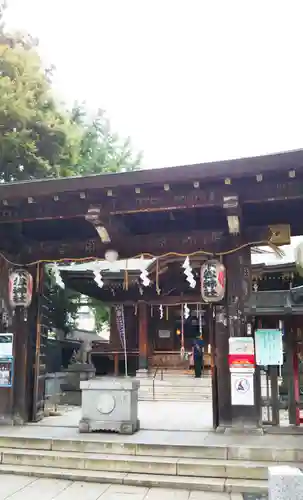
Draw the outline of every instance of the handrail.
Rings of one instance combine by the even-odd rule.
[[[152,387],[153,393],[153,400],[155,400],[155,380],[158,372],[161,367],[161,380],[163,380],[163,367],[159,365],[157,365],[157,366],[154,373],[153,378],[153,383]]]

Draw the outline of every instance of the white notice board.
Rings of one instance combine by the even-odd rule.
[[[257,329],[255,332],[255,340],[256,362],[257,365],[266,366],[270,366],[283,365],[283,346],[282,331],[279,329]]]
[[[233,406],[254,406],[254,373],[231,373],[231,401]]]

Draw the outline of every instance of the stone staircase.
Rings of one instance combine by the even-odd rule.
[[[303,452],[299,449],[275,449],[268,447],[234,445],[230,446],[224,445],[213,446],[209,445],[174,445],[121,442],[116,440],[117,436],[108,441],[101,441],[103,436],[99,434],[92,437],[67,439],[58,439],[8,436],[0,438],[0,473],[5,473],[52,478],[58,478],[103,483],[116,483],[128,485],[234,493],[262,493],[267,491],[267,468],[274,463],[291,463],[297,466],[302,461]]]
[[[199,402],[206,401],[211,401],[212,396],[211,379],[208,375],[199,379],[195,379],[192,375],[182,374],[184,375],[169,374],[165,373],[163,376],[163,380],[158,376],[154,381],[152,377],[140,379],[139,401],[148,401],[152,400],[159,401]]]

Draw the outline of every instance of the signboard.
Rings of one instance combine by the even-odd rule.
[[[254,406],[254,373],[242,373],[231,373],[231,401],[233,406]]]
[[[12,387],[13,379],[13,359],[11,358],[0,358],[0,388],[3,387]]]
[[[234,369],[251,370],[253,371],[255,366],[255,362],[254,343],[252,337],[229,337],[229,366],[231,371]]]
[[[13,334],[11,333],[0,333],[0,358],[7,357],[12,357],[13,353]]]
[[[159,330],[158,333],[159,338],[166,339],[171,337],[171,333],[170,330]]]
[[[282,330],[278,329],[257,329],[255,332],[255,338],[256,360],[257,365],[266,366],[270,366],[283,365],[283,349]]]

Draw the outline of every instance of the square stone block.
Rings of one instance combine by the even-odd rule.
[[[268,472],[268,480],[269,496],[269,500],[290,500],[303,499],[303,474],[300,469],[288,466],[275,466],[273,467],[269,467]]]
[[[138,380],[127,378],[104,378],[102,379],[94,379],[87,381],[82,381],[80,385],[82,392],[82,417],[79,423],[79,432],[106,431],[117,432],[123,434],[132,434],[139,430],[138,409],[138,392],[140,384]]]

